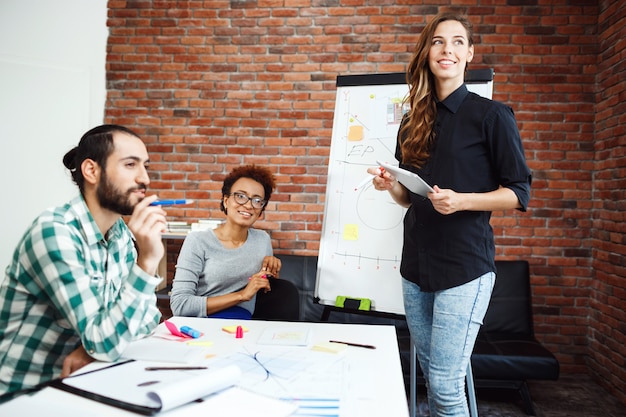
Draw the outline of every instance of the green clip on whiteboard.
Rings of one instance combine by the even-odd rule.
[[[376,160],[397,164],[394,156],[397,133],[402,116],[406,110],[403,100],[408,92],[404,73],[344,76],[337,77],[337,91],[329,161],[324,218],[318,261],[315,294],[316,301],[321,305],[336,306],[337,298],[347,294],[356,299],[366,299],[370,302],[369,310],[404,315],[399,268],[402,245],[404,209],[393,202],[388,194],[374,190],[370,181],[362,185],[368,167],[376,166]],[[488,98],[492,97],[493,81],[493,69],[469,70],[465,81],[469,90]]]

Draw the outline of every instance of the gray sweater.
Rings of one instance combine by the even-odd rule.
[[[250,276],[260,271],[264,257],[273,255],[270,237],[265,231],[250,228],[247,239],[241,247],[233,249],[225,248],[215,235],[213,230],[209,230],[192,232],[185,238],[178,257],[170,300],[172,312],[177,316],[183,316],[202,317],[206,316],[206,297],[228,294],[240,290],[246,285]],[[250,300],[237,305],[253,313],[255,304],[255,297]]]

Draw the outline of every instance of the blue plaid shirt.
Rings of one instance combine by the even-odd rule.
[[[82,343],[86,351],[96,360],[113,361],[119,358],[129,342],[149,334],[159,323],[160,313],[156,305],[155,289],[161,279],[149,275],[136,265],[137,254],[130,231],[121,218],[103,237],[82,196],[78,196],[64,206],[47,210],[36,219],[19,242],[0,288],[0,394],[30,387],[59,376],[65,357]]]

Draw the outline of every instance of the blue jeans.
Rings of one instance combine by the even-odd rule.
[[[229,308],[219,311],[211,315],[205,316],[208,318],[236,319],[247,320],[251,320],[252,314],[248,310],[242,307],[234,306]]]
[[[416,347],[418,358],[426,383],[430,413],[430,417],[457,416],[470,416],[465,393],[465,380],[467,368],[479,329],[482,324],[488,306],[495,281],[495,274],[491,272],[460,286],[438,292],[422,292],[416,284],[404,279],[402,281],[404,304],[407,321],[412,340]]]

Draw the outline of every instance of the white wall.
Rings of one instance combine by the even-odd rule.
[[[102,123],[106,96],[105,73],[107,32],[107,0],[0,0],[0,281],[4,280],[4,269],[9,263],[14,249],[26,227],[44,208],[62,204],[79,192],[62,164],[62,155],[77,144],[82,134],[90,128]]]

